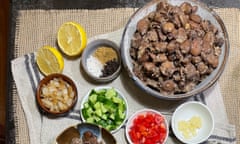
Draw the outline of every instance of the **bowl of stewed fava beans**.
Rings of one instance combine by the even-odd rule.
[[[176,100],[186,99],[202,92],[213,86],[220,77],[227,63],[230,48],[227,30],[222,20],[214,10],[210,9],[202,2],[195,0],[153,0],[136,11],[130,18],[124,30],[121,42],[121,53],[123,65],[129,76],[139,88],[151,95],[161,99]]]
[[[76,86],[72,80],[68,77],[62,74],[59,74],[55,73],[57,74],[52,74],[45,77],[41,80],[38,86],[36,94],[37,103],[41,112],[49,116],[62,116],[66,114],[74,107],[76,103],[78,98],[77,95],[77,90]]]

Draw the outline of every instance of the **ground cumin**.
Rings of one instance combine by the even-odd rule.
[[[102,46],[102,47],[97,48],[93,55],[95,57],[103,64],[106,64],[106,62],[110,61],[114,59],[115,59],[119,58],[117,57],[117,53],[116,52],[113,48],[109,47]]]

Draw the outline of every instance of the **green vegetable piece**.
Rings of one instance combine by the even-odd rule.
[[[105,120],[101,120],[96,123],[98,124],[105,128],[107,127],[107,124]]]
[[[94,105],[94,107],[97,111],[97,109],[101,109],[101,103],[100,102],[96,102]]]
[[[118,97],[113,97],[112,99],[114,103],[120,103],[118,104],[123,103],[123,99]]]
[[[111,114],[110,114],[109,118],[112,118],[110,119],[115,120],[115,114],[113,113]]]
[[[87,107],[87,113],[89,117],[93,112],[93,110],[90,106],[88,109]]]
[[[89,104],[90,103],[85,102],[84,104],[84,108],[86,108],[90,107]]]
[[[118,106],[118,110],[122,112],[125,112],[126,108],[126,107],[125,103],[120,103]]]
[[[102,95],[98,95],[97,100],[97,101],[105,103],[104,102],[109,99],[104,98],[106,97]]]
[[[101,118],[104,120],[107,120],[108,119],[108,115],[107,114],[103,114]]]
[[[101,109],[96,109],[95,113],[96,113],[97,116],[102,117],[102,113]]]
[[[116,125],[118,126],[122,124],[122,121],[116,121]]]
[[[118,108],[117,105],[118,104],[116,104],[110,100],[106,100],[104,103],[104,107],[108,109],[108,110],[112,112],[113,111],[117,109]]]
[[[104,105],[102,102],[100,106],[101,106],[101,111],[104,113],[108,112],[108,110]]]
[[[95,94],[91,94],[89,97],[89,101],[93,103],[95,103],[97,100],[97,95]]]
[[[90,117],[85,120],[89,123],[94,123],[94,118],[92,117]]]
[[[107,125],[106,128],[108,130],[113,130],[114,128],[115,127],[111,125]]]
[[[95,115],[93,117],[96,122],[100,121],[101,119],[99,116]]]
[[[95,94],[96,93],[99,95],[104,95],[106,93],[106,89],[102,89],[98,90],[95,90]]]
[[[82,111],[83,116],[85,119],[89,117],[88,113],[86,108],[83,108]]]
[[[107,89],[106,93],[105,94],[105,95],[107,99],[110,99],[118,94],[117,93],[112,87],[111,89]]]
[[[124,111],[118,110],[118,115],[120,119],[124,119],[125,118],[125,114]]]

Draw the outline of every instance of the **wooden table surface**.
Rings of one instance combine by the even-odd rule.
[[[7,80],[6,75],[7,71],[6,66],[7,68],[7,48],[8,42],[7,44],[8,38],[8,30],[9,26],[8,22],[9,16],[9,0],[5,0],[1,2],[0,9],[0,46],[1,50],[0,55],[0,88],[1,86],[0,95],[0,144],[2,144],[4,143],[5,131],[5,127],[6,119],[5,121],[6,115],[6,106],[7,88],[7,84],[6,86]]]

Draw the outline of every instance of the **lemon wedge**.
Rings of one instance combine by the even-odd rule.
[[[87,36],[85,31],[83,27],[79,24],[75,22],[67,22],[63,24],[59,28],[57,36],[57,41],[59,46],[63,53],[64,53],[69,56],[76,56],[80,54],[86,46],[87,42]]]
[[[64,67],[64,60],[61,54],[56,48],[49,46],[43,46],[45,47],[41,47],[37,52],[36,57],[36,61],[38,66],[40,70],[44,75],[48,75],[54,73],[61,73]]]

